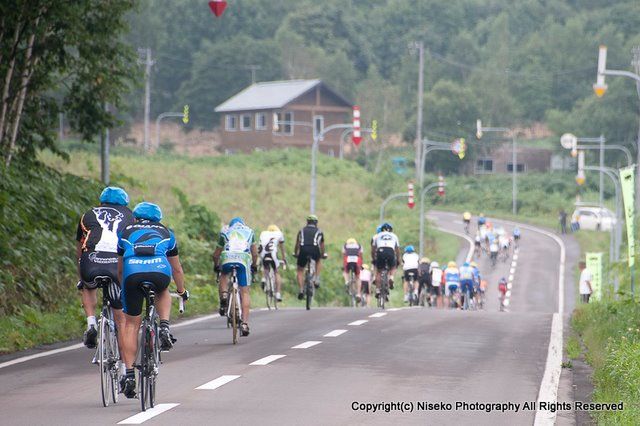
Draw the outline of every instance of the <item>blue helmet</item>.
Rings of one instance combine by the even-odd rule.
[[[145,219],[150,221],[157,222],[161,221],[163,216],[160,208],[158,205],[148,202],[141,202],[134,208],[133,213],[134,217],[138,219]]]
[[[389,231],[389,232],[393,231],[393,228],[391,224],[387,222],[386,222],[381,225],[381,230],[384,231]]]
[[[414,253],[415,251],[414,247],[411,245],[409,245],[405,247],[404,252],[407,253]]]
[[[109,204],[126,206],[129,202],[129,196],[122,188],[109,186],[105,188],[102,192],[100,196],[100,203],[105,204]]]
[[[382,228],[380,224],[376,229],[376,233],[380,233],[382,230]]]
[[[463,266],[465,267],[469,267],[470,266],[469,262],[464,262]]]
[[[239,223],[243,225],[245,224],[242,218],[240,217],[233,217],[229,223],[229,227],[231,227],[238,223]]]

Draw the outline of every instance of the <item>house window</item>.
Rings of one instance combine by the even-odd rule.
[[[278,127],[277,125],[278,130],[276,133],[280,135],[288,135],[290,136],[294,134],[293,129],[293,124],[290,124],[294,121],[294,116],[293,112],[279,112],[274,115],[278,122]]]
[[[488,173],[492,173],[493,171],[493,159],[481,158],[476,161],[476,165],[475,172],[478,174]]]
[[[324,117],[322,116],[314,116],[314,126],[315,134],[320,134],[324,128]]]
[[[251,130],[251,114],[244,114],[242,115],[241,116],[241,130],[243,131],[247,131]]]
[[[525,165],[522,163],[517,163],[516,173],[521,173],[525,171]],[[507,163],[507,171],[509,172],[513,172],[513,163]]]
[[[237,115],[227,114],[225,120],[225,130],[228,131],[236,131],[237,129]]]
[[[259,113],[255,113],[255,129],[258,130],[265,130],[267,127],[267,123],[266,114],[263,112]]]

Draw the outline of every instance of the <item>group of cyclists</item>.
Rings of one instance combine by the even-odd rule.
[[[493,268],[499,259],[506,261],[509,257],[510,251],[517,249],[521,235],[520,229],[517,225],[513,228],[513,232],[511,238],[502,226],[495,226],[481,213],[477,219],[477,228],[475,236],[475,255],[479,258],[483,253],[489,256]],[[469,233],[471,215],[468,211],[463,214],[463,220],[467,234]]]
[[[144,297],[143,283],[152,283],[159,320],[158,336],[161,350],[168,352],[176,341],[170,331],[171,296],[167,288],[172,278],[176,284],[178,296],[185,301],[189,298],[179,257],[178,243],[172,230],[161,223],[163,216],[161,208],[153,203],[143,201],[130,210],[128,194],[120,187],[107,187],[101,192],[99,205],[83,213],[77,228],[78,287],[87,319],[87,326],[83,339],[87,347],[96,348],[98,334],[96,318],[97,290],[96,278],[108,277],[111,283],[103,290],[108,293],[118,334],[118,344],[122,358],[122,373],[121,390],[129,399],[137,396],[134,369]],[[430,306],[466,308],[481,306],[487,286],[475,262],[465,263],[459,267],[453,260],[444,267],[419,255],[411,245],[404,247],[402,256],[400,242],[390,223],[386,222],[379,226],[371,239],[371,266],[363,263],[363,248],[354,237],[347,239],[342,249],[345,284],[350,292],[355,290],[358,303],[369,305],[374,285],[376,298],[387,297],[380,294],[381,274],[385,270],[389,290],[393,289],[396,269],[402,264],[404,303],[417,304],[418,298]],[[230,275],[232,271],[240,290],[241,312],[240,332],[244,336],[250,335],[249,320],[251,303],[249,287],[260,267],[275,272],[275,300],[282,301],[282,270],[287,268],[284,233],[273,223],[256,239],[253,229],[240,217],[235,217],[222,227],[212,259],[214,272],[219,276],[220,316],[226,315]],[[323,260],[326,256],[324,234],[318,226],[318,217],[312,214],[306,218],[306,224],[297,234],[294,252],[299,300],[304,299],[305,268],[309,262],[315,261],[314,275],[310,278],[315,288],[319,288]],[[478,219],[477,245],[485,239],[492,254],[501,237],[481,215]],[[355,289],[349,289],[351,279],[355,279]],[[519,233],[514,230],[514,241],[518,241]],[[471,219],[465,214],[465,226]]]

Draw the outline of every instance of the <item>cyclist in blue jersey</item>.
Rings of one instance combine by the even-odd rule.
[[[459,270],[460,276],[461,289],[462,301],[461,303],[464,307],[465,299],[467,303],[467,305],[472,301],[466,300],[467,291],[471,297],[473,294],[474,270],[467,261]]]
[[[447,307],[451,307],[450,304],[452,298],[455,306],[456,297],[459,290],[460,282],[460,272],[455,261],[450,261],[444,271],[445,290],[445,294],[447,298]]]
[[[477,304],[480,300],[482,295],[482,290],[480,286],[482,279],[478,266],[476,262],[471,262],[470,265],[473,270],[473,291],[472,293],[475,299]]]
[[[118,275],[122,284],[121,296],[125,315],[125,329],[122,337],[123,357],[126,368],[126,374],[122,382],[122,390],[127,398],[135,397],[135,379],[133,365],[135,361],[144,295],[142,284],[146,282],[153,283],[156,307],[160,320],[159,338],[161,350],[169,350],[175,340],[171,336],[169,326],[171,299],[168,288],[172,275],[176,283],[178,293],[186,300],[189,296],[184,283],[184,275],[178,255],[178,246],[173,232],[160,223],[163,213],[157,205],[147,202],[142,202],[135,207],[133,211],[135,222],[127,227],[119,234],[118,247]]]
[[[486,225],[486,219],[484,215],[484,213],[480,213],[477,218],[477,225],[479,230],[482,226]]]
[[[249,288],[253,274],[257,272],[258,251],[255,242],[254,231],[245,224],[242,218],[236,217],[229,222],[228,228],[220,233],[217,247],[213,255],[214,271],[221,272],[219,289],[220,303],[220,315],[225,315],[227,306],[229,276],[235,268],[241,293],[242,314],[241,331],[243,336],[249,336],[249,325],[250,297]]]

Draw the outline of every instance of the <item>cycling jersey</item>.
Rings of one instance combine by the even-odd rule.
[[[432,286],[438,286],[442,283],[443,275],[444,275],[443,271],[439,268],[431,268],[431,280]]]
[[[473,275],[474,277],[473,268],[469,266],[462,266],[459,270],[460,281],[469,281],[469,282],[473,281]]]
[[[251,251],[251,247],[255,242],[254,230],[241,223],[237,223],[220,233],[218,243],[218,247],[223,249],[221,254],[220,261],[223,273],[229,274],[235,267],[239,286],[248,286],[250,282],[250,267],[252,260]]]
[[[490,252],[495,253],[497,253],[499,249],[498,245],[495,239],[490,243]]]
[[[460,272],[458,268],[451,268],[447,267],[444,271],[445,282],[447,286],[450,286],[455,285],[455,286],[459,285],[460,281]]]
[[[473,271],[473,276],[474,286],[479,286],[481,281],[481,276],[478,268],[476,267],[472,267]]]
[[[300,247],[308,246],[312,246],[319,247],[322,242],[324,241],[324,237],[323,233],[317,226],[312,224],[308,224],[308,225],[301,229],[298,234],[298,238],[300,243]]]
[[[93,208],[84,213],[78,224],[76,236],[76,240],[81,243],[83,252],[91,252],[95,251],[113,253],[117,253],[118,235],[125,227],[133,223],[134,219],[131,211],[128,207],[124,206],[108,204],[104,204]]]
[[[419,254],[415,253],[405,253],[402,257],[403,265],[403,269],[404,271],[411,270],[417,270],[419,266],[419,262],[420,258]]]
[[[260,234],[259,241],[259,250],[261,258],[264,260],[265,256],[270,256],[276,264],[277,267],[279,262],[278,255],[278,247],[280,243],[284,243],[285,239],[283,233],[280,231],[264,231]]]
[[[342,249],[343,260],[345,265],[349,263],[356,263],[361,266],[362,260],[362,247],[357,243],[355,244],[345,244]]]
[[[471,220],[471,214],[469,212],[465,212],[464,214],[463,212],[463,220],[468,222],[469,221]]]
[[[153,283],[155,292],[161,292],[167,288],[171,280],[172,270],[167,257],[173,257],[178,255],[178,246],[173,232],[160,223],[146,220],[140,220],[128,226],[120,233],[117,247],[118,255],[123,256],[123,266],[122,299],[124,312],[133,316],[141,315],[144,294],[140,285],[145,282]]]
[[[367,283],[371,281],[372,274],[370,270],[364,269],[362,269],[360,273],[360,278],[361,282],[367,282]]]
[[[485,217],[478,217],[477,222],[479,226],[484,225],[486,224],[486,220]]]
[[[383,248],[390,248],[395,250],[400,244],[397,235],[392,232],[386,231],[382,231],[374,236],[374,244],[378,249]]]

